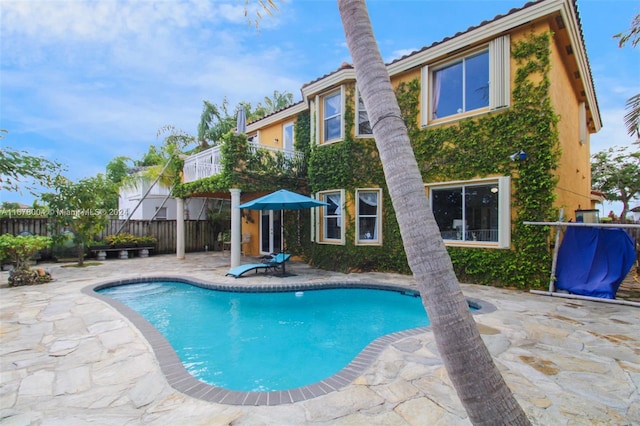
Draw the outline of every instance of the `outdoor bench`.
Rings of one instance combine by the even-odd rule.
[[[124,247],[120,248],[116,247],[110,248],[102,248],[90,249],[91,253],[96,253],[97,260],[106,260],[107,252],[112,252],[116,251],[119,252],[118,257],[120,259],[128,259],[130,251],[135,253],[137,250],[139,257],[149,257],[149,251],[154,249],[156,247],[150,246],[139,246],[137,247]]]

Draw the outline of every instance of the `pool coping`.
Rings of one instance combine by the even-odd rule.
[[[159,281],[174,281],[214,290],[232,292],[288,292],[346,288],[373,289],[393,291],[410,294],[418,297],[420,293],[416,289],[405,286],[375,283],[349,282],[328,282],[265,284],[220,284],[205,282],[197,279],[165,275],[131,278],[105,282],[86,286],[81,292],[102,301],[113,307],[138,329],[150,345],[155,355],[161,370],[170,386],[188,396],[209,402],[232,405],[253,406],[271,406],[294,403],[315,398],[345,388],[364,373],[373,363],[384,349],[402,339],[430,331],[430,326],[409,329],[385,335],[377,338],[365,347],[356,357],[337,373],[318,382],[292,389],[277,391],[233,391],[205,383],[194,377],[187,371],[179,357],[167,339],[150,323],[141,315],[121,302],[99,293],[101,289],[123,285]],[[467,298],[468,304],[474,308],[473,315],[492,312],[496,310],[495,306],[479,299]]]

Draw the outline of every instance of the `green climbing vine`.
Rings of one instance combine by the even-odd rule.
[[[512,46],[512,56],[517,66],[510,107],[446,125],[421,128],[418,123],[421,87],[419,79],[400,84],[396,92],[414,151],[425,182],[475,179],[487,176],[511,176],[513,185],[512,207],[514,212],[511,250],[452,247],[448,249],[460,281],[523,288],[543,287],[547,284],[550,270],[549,228],[522,225],[523,221],[554,221],[558,214],[554,207],[556,179],[554,174],[559,158],[557,119],[549,98],[549,78],[551,33],[533,34]],[[315,266],[337,271],[391,271],[410,273],[402,242],[374,140],[353,137],[353,128],[355,121],[355,84],[346,87],[346,106],[343,117],[345,139],[338,143],[319,146],[311,143],[310,131],[316,118],[304,113],[299,115],[295,124],[295,149],[305,154],[306,162],[297,162],[283,155],[276,155],[260,150],[251,150],[244,135],[227,134],[222,148],[223,170],[220,174],[194,182],[180,185],[174,189],[174,196],[223,191],[235,186],[245,191],[272,190],[276,188],[287,188],[307,193],[331,189],[345,189],[348,203],[353,203],[356,188],[377,187],[382,188],[383,234],[383,247],[355,245],[355,226],[347,226],[345,245],[310,244],[311,225],[307,215],[286,214],[284,224],[288,247],[292,253],[299,254]],[[508,156],[520,149],[527,153],[527,161],[511,162]],[[348,212],[344,223],[353,224],[354,219]]]
[[[275,188],[287,188],[291,190],[298,190],[303,189],[307,186],[306,179],[307,169],[305,157],[288,156],[281,152],[271,152],[265,149],[254,149],[250,147],[246,135],[230,132],[223,136],[223,143],[220,145],[222,172],[193,182],[184,183],[176,186],[173,191],[173,196],[180,197],[186,197],[196,194],[216,192],[227,192],[231,188],[239,188],[243,191],[269,191]],[[307,138],[301,140],[296,133],[296,150],[308,152],[309,139],[307,130],[306,137],[303,131],[300,136]],[[302,114],[297,118],[303,124],[295,124],[296,128],[303,127],[304,123],[308,123],[308,114]]]
[[[419,79],[399,84],[396,93],[424,181],[466,180],[488,176],[511,176],[513,184],[512,206],[516,214],[513,221],[511,250],[452,247],[448,249],[460,281],[522,288],[541,287],[548,281],[550,264],[549,232],[547,228],[522,225],[523,221],[554,221],[557,213],[553,206],[556,181],[554,173],[559,157],[557,125],[558,119],[549,100],[550,33],[539,35],[532,34],[513,46],[512,52],[517,68],[510,108],[485,114],[478,118],[459,121],[452,125],[424,128],[418,126],[420,90]],[[356,247],[353,226],[348,228],[345,246],[314,244],[309,255],[312,264],[323,268],[345,271],[349,269],[409,272],[396,221],[373,139],[355,139],[351,136],[354,119],[354,88],[352,84],[347,90],[346,109],[344,113],[345,140],[339,143],[311,148],[309,164],[309,183],[312,191],[343,188],[352,195],[357,187],[377,186],[383,188],[383,247]],[[528,155],[527,161],[511,162],[509,155],[523,149]],[[345,218],[346,223],[353,223],[353,218]]]

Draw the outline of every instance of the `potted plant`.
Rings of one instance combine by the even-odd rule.
[[[155,247],[157,243],[157,239],[153,236],[139,236],[141,237],[137,237],[137,243],[138,247],[142,247],[142,246],[151,248],[155,248]]]
[[[91,251],[107,249],[111,247],[106,241],[99,241],[91,240],[87,245],[88,249]]]
[[[109,235],[105,237],[105,242],[107,242],[111,247],[116,248],[132,248],[136,246],[137,237],[131,234],[125,233],[121,233],[119,234]]]
[[[31,235],[27,236],[15,236],[7,233],[0,236],[0,259],[9,260],[15,267],[10,273],[8,281],[10,286],[16,286],[36,284],[51,281],[51,276],[43,270],[32,270],[29,265],[29,259],[36,253],[41,250],[50,246],[53,241],[48,237]]]

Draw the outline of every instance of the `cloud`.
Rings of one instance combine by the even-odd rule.
[[[601,109],[601,117],[603,122],[603,126],[599,132],[591,136],[590,143],[590,149],[592,155],[596,153],[607,149],[613,146],[631,146],[634,139],[628,135],[623,119],[626,112],[623,108],[611,108],[609,109]]]
[[[2,22],[4,35],[36,38],[46,43],[54,43],[61,40],[68,41],[72,40],[106,42],[118,39],[157,33],[176,28],[199,26],[203,23],[215,24],[223,22],[240,23],[244,18],[244,8],[239,4],[203,1],[125,1],[105,0],[92,2],[68,0],[69,1],[41,1],[3,2],[3,15]]]

